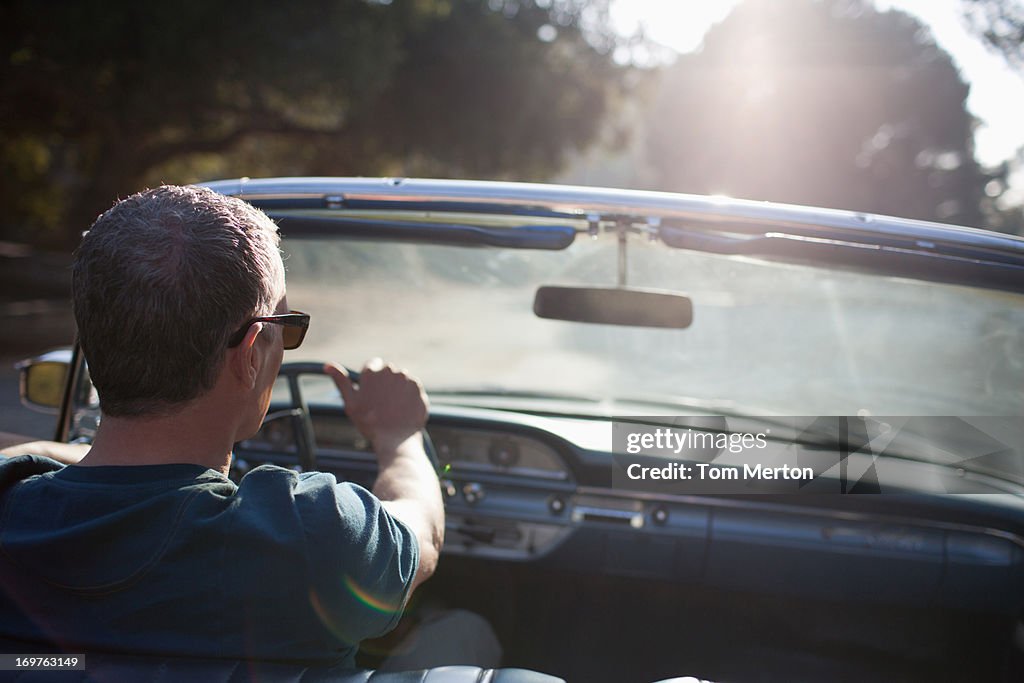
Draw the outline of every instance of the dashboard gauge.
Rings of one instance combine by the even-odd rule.
[[[491,462],[498,467],[505,468],[511,467],[516,465],[520,458],[519,446],[515,441],[509,438],[495,438],[491,443],[488,455]]]

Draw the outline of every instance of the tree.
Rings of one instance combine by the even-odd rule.
[[[990,48],[1002,57],[1011,69],[1024,77],[1024,2],[1020,0],[962,0],[963,11],[968,27]],[[1024,208],[1019,205],[1007,205],[1002,200],[993,203],[989,225],[995,229],[1024,235]],[[1004,163],[1001,176],[1007,177],[1020,171],[1024,163],[1024,148],[1019,148],[1013,158]]]
[[[724,193],[734,196],[823,206],[981,226],[986,184],[995,177],[980,170],[973,153],[973,119],[964,107],[968,89],[947,54],[937,47],[926,28],[905,13],[879,13],[860,0],[747,0],[722,22],[708,31],[702,51],[683,57],[665,73],[660,96],[647,120],[648,151],[658,188],[697,193]]]
[[[27,0],[0,5],[0,32],[7,57],[0,64],[0,162],[5,180],[0,190],[5,210],[1,227],[9,237],[70,245],[95,216],[117,198],[149,184],[241,175],[426,173],[460,176],[541,178],[557,170],[567,152],[588,145],[624,83],[624,72],[610,57],[617,40],[606,27],[606,0],[319,0],[297,3],[188,0],[174,3],[142,3],[125,0],[40,2]]]
[[[988,45],[1004,57],[1009,65],[1019,70],[1024,69],[1024,3],[1019,0],[962,0],[964,15],[968,22],[968,26]]]

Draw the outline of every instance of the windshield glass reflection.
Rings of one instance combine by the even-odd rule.
[[[679,414],[684,404],[755,415],[1024,415],[1024,296],[960,287],[689,252],[639,240],[629,242],[628,285],[685,293],[693,299],[693,325],[685,330],[631,328],[539,319],[532,312],[535,289],[542,284],[613,286],[617,276],[617,251],[614,239],[580,239],[565,251],[488,249],[340,240],[296,240],[284,243],[290,303],[314,316],[306,341],[288,360],[335,360],[357,366],[375,355],[410,369],[433,391],[454,390],[483,394],[536,394],[596,401],[612,414]],[[631,407],[630,398],[648,402]]]

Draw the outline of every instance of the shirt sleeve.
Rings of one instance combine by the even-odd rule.
[[[309,583],[310,603],[322,623],[338,638],[353,643],[389,632],[397,623],[410,592],[419,562],[418,541],[410,528],[388,512],[374,495],[360,486],[346,482],[338,483],[332,474],[309,473],[300,476],[294,490],[296,506],[304,531],[306,544],[306,570]]]

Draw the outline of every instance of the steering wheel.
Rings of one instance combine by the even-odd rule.
[[[288,383],[291,400],[289,411],[296,424],[296,437],[299,463],[304,472],[316,470],[315,435],[312,418],[307,401],[301,389],[299,378],[303,375],[323,375],[329,377],[323,368],[323,364],[312,362],[283,363],[279,371],[279,378],[284,378]],[[425,453],[436,473],[440,474],[440,466],[436,451],[427,432],[424,428],[421,432]],[[353,383],[358,384],[361,373],[345,367],[346,371]]]

